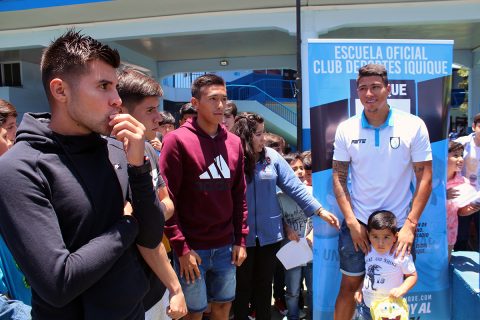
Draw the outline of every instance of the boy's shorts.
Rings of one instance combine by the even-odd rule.
[[[355,249],[349,228],[347,226],[345,220],[342,223],[339,236],[339,245],[340,267],[340,271],[344,274],[348,276],[362,276],[365,272],[365,256],[362,250],[355,251]],[[415,239],[413,246],[412,244],[411,255],[415,261],[416,256],[415,243]],[[358,222],[366,227],[361,221]],[[399,232],[400,228],[397,229]]]
[[[205,311],[209,302],[216,302],[221,303],[233,301],[235,297],[236,283],[236,266],[231,263],[232,255],[232,246],[228,245],[217,249],[197,250],[193,250],[200,256],[202,263],[198,266],[202,277],[188,284],[184,278],[180,276],[180,265],[177,257],[174,254],[174,268],[178,276],[185,298],[187,306],[189,312],[194,313]]]

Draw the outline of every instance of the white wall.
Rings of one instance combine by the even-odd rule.
[[[49,107],[47,99],[42,86],[41,79],[40,68],[38,64],[22,61],[21,62],[21,67],[22,87],[0,87],[0,98],[6,99],[15,106],[19,115],[17,122],[19,122],[25,112],[42,112],[49,111]]]

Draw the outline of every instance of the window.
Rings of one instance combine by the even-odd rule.
[[[21,74],[20,65],[19,61],[14,63],[1,63],[0,66],[0,86],[11,86],[13,87],[22,85],[21,80]]]

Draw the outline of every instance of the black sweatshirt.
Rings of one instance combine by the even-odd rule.
[[[0,231],[32,288],[32,318],[37,319],[144,319],[142,299],[148,289],[147,269],[136,248],[135,243],[152,249],[161,242],[164,221],[163,214],[153,188],[148,161],[142,170],[128,167],[122,144],[112,139],[106,139],[97,134],[82,136],[62,136],[54,133],[49,129],[50,114],[25,114],[18,131],[16,145],[0,159]],[[135,219],[122,216],[125,198],[131,201]]]

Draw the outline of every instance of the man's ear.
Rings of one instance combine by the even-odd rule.
[[[198,102],[199,102],[197,98],[193,97],[192,97],[190,101],[193,107],[197,110],[198,106]]]
[[[391,93],[391,87],[390,82],[386,87],[388,94],[389,96]]]
[[[55,78],[50,81],[50,92],[52,97],[59,102],[65,103],[67,100],[68,84],[63,80],[59,78]]]

